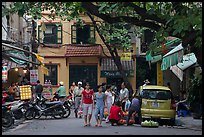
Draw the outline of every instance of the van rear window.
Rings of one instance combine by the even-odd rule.
[[[147,99],[151,99],[164,100],[168,100],[173,98],[173,96],[171,92],[163,90],[157,90],[153,89],[155,90],[151,90],[147,89],[149,90],[144,90],[141,92],[140,93],[141,97]]]

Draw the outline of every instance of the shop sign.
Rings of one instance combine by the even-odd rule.
[[[121,77],[121,73],[118,71],[101,71],[101,77],[111,77],[115,78],[118,77],[116,78]],[[130,71],[132,70],[128,71],[125,71],[125,75],[128,77],[133,77],[134,75],[134,71]]]
[[[8,78],[8,76],[7,73],[8,75],[7,70],[7,66],[2,66],[2,82],[6,82]]]
[[[30,70],[30,81],[31,85],[36,85],[37,84],[38,76],[38,70]]]
[[[128,53],[122,53],[121,56],[121,61],[131,61],[131,52],[126,52]]]

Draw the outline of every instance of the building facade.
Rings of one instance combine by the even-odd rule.
[[[28,27],[31,27],[31,17],[27,16],[21,17],[17,14],[8,14],[10,15],[2,16],[2,66],[6,65],[8,73],[7,79],[6,81],[2,81],[4,86],[7,87],[13,82],[20,82],[25,74],[23,71],[23,68],[27,67],[27,62],[23,60],[19,59],[24,59],[29,60],[27,55],[25,55],[23,51],[12,47],[16,47],[20,49],[31,50],[31,42],[30,44],[31,38],[31,32]],[[13,4],[13,2],[2,2],[2,10],[3,10]],[[18,67],[18,71],[13,70]],[[10,46],[10,47],[6,46],[5,44],[11,45]]]
[[[52,84],[53,91],[57,90],[59,81],[63,81],[66,88],[67,94],[72,83],[72,82],[76,82],[81,81],[84,87],[86,82],[89,82],[93,89],[96,90],[97,85],[104,82],[108,84],[113,84],[118,85],[122,83],[122,79],[120,74],[117,70],[117,68],[112,59],[108,50],[91,23],[91,21],[88,16],[82,15],[82,19],[85,25],[82,29],[77,25],[75,21],[63,21],[57,18],[54,20],[48,19],[49,12],[44,12],[42,19],[37,22],[38,29],[37,32],[39,41],[38,54],[44,57],[44,63],[49,71],[49,75],[44,75],[40,67],[38,68],[39,76],[39,80],[43,83],[50,80]],[[123,67],[134,90],[136,90],[136,42],[133,42],[131,51],[132,57],[131,61],[121,61]],[[123,51],[119,51],[120,57]]]

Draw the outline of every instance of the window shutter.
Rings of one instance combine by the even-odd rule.
[[[57,29],[57,44],[62,44],[62,24],[58,24]]]
[[[76,44],[77,40],[76,42],[76,25],[72,25],[71,28],[71,42],[72,44]]]
[[[39,45],[41,43],[43,43],[43,38],[42,40],[43,36],[43,31],[41,29],[41,25],[39,25],[38,28],[38,41]]]
[[[95,28],[92,24],[90,27],[90,38],[93,38],[94,41],[96,41],[95,36]]]

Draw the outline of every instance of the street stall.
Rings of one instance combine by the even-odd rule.
[[[31,86],[29,85],[23,85],[25,86],[20,86],[20,99],[23,100],[28,100],[32,99],[32,95]]]

